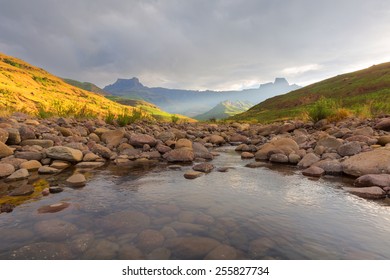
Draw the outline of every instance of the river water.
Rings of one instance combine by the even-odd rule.
[[[182,170],[172,170],[162,163],[140,163],[127,167],[110,166],[88,172],[86,176],[90,178],[86,186],[80,189],[65,188],[64,192],[21,204],[11,213],[0,215],[0,259],[201,259],[205,258],[264,259],[390,259],[390,210],[388,200],[376,201],[365,200],[343,191],[340,187],[351,185],[352,179],[336,177],[326,177],[314,180],[301,175],[299,170],[290,166],[265,164],[257,168],[244,167],[249,161],[243,161],[233,149],[219,149],[220,155],[211,162],[217,167],[233,167],[224,173],[215,171],[194,180],[186,180],[182,174],[192,166],[182,166]],[[69,206],[55,213],[42,213],[41,209],[52,204]],[[69,171],[57,177],[58,181],[69,175]]]

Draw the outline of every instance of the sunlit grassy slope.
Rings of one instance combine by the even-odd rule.
[[[67,112],[70,114],[82,113],[91,115],[102,116],[106,115],[108,111],[119,114],[125,110],[132,111],[132,107],[125,106],[109,100],[102,96],[73,86],[66,83],[61,79],[49,73],[44,70],[33,66],[19,59],[5,55],[0,53],[0,109],[3,111],[20,111],[32,114],[37,114],[39,110],[43,110],[54,113],[59,112]]]
[[[333,100],[341,107],[349,109],[358,115],[362,114],[369,116],[390,113],[390,62],[377,65],[358,71],[337,76],[305,87],[286,94],[273,97],[262,102],[243,113],[232,117],[233,120],[249,121],[270,122],[281,120],[298,118],[313,106],[314,103],[322,97]]]

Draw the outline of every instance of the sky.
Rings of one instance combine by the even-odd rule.
[[[186,89],[199,89],[226,90],[256,87],[261,83],[273,81],[275,77],[285,77],[291,83],[305,85],[340,74],[368,67],[372,65],[390,61],[390,0],[329,0],[325,1],[309,0],[142,0],[0,0],[0,52],[23,59],[58,76],[92,82],[102,87],[115,82],[117,78],[127,78],[138,77],[144,85]]]

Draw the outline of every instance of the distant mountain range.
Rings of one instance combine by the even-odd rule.
[[[233,102],[228,100],[218,104],[210,110],[205,113],[195,116],[194,118],[198,120],[204,120],[217,119],[215,120],[224,119],[246,111],[255,105],[249,102],[241,101],[237,101]]]
[[[142,84],[136,77],[129,79],[119,79],[113,84],[104,87],[104,91],[116,96],[127,98],[143,100],[155,104],[164,110],[171,113],[187,115],[192,117],[206,112],[210,110],[218,104],[227,100],[233,102],[246,100],[251,103],[256,104],[273,96],[286,93],[300,88],[297,84],[290,85],[285,78],[276,78],[274,82],[262,84],[257,89],[247,89],[239,91],[201,91],[191,90],[171,89],[159,87],[150,88]]]

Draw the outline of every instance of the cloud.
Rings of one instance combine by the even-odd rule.
[[[354,65],[359,61],[376,61],[386,58],[390,44],[390,38],[383,34],[390,34],[390,2],[383,0],[365,1],[361,0],[323,1],[296,0],[292,1],[246,0],[189,0],[185,1],[177,0],[164,1],[154,0],[131,1],[111,0],[56,1],[48,0],[0,0],[0,51],[22,58],[57,75],[95,83],[101,86],[114,82],[119,76],[123,78],[137,76],[145,85],[200,89],[216,89],[242,87],[250,81],[266,82],[284,74],[293,82],[321,79]]]

